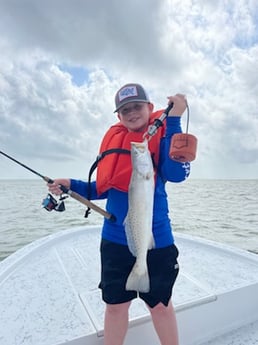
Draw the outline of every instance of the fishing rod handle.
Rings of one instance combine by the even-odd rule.
[[[168,115],[168,114],[172,108],[173,108],[174,104],[172,101],[165,110],[162,115],[165,114],[166,114],[167,117]]]
[[[113,222],[117,221],[116,220],[116,217],[98,206],[79,194],[73,191],[69,190],[67,194],[69,195],[73,198],[85,205],[91,209],[97,212],[103,216],[107,219]]]
[[[148,130],[146,134],[150,139],[156,132],[157,132],[158,128],[162,126],[163,124],[163,122],[168,115],[169,111],[173,108],[174,102],[170,103],[159,118],[154,120],[154,124],[149,126]]]
[[[59,187],[61,191],[75,199],[88,207],[99,213],[107,219],[113,222],[117,221],[116,220],[115,216],[109,213],[92,202],[86,198],[75,192],[65,186],[61,184],[59,184]],[[48,183],[53,184],[54,182],[55,181],[51,179],[46,176],[44,176],[43,179]]]

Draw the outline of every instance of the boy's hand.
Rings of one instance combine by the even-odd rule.
[[[187,100],[185,95],[183,94],[176,94],[175,96],[171,96],[167,97],[168,99],[168,104],[172,103],[172,102],[174,103],[173,107],[170,111],[168,115],[169,116],[182,116],[187,106]]]

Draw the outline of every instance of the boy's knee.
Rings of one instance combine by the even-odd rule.
[[[162,303],[161,302],[159,303],[154,307],[153,308],[149,308],[151,314],[154,315],[166,315],[167,313],[171,313],[171,305],[166,306]]]
[[[106,313],[108,313],[110,315],[118,316],[123,314],[128,313],[129,305],[130,307],[131,302],[126,302],[128,303],[114,304],[106,304]]]

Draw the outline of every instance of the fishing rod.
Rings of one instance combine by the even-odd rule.
[[[62,192],[70,196],[88,207],[99,213],[107,219],[113,222],[116,220],[115,216],[109,213],[95,204],[93,203],[89,200],[83,197],[79,194],[73,191],[61,184],[60,183],[59,187]],[[63,202],[59,205],[52,195],[48,194],[47,198],[43,200],[42,206],[48,211],[54,210],[59,211],[64,211],[64,204]],[[46,182],[52,184],[54,183],[54,180],[48,177],[43,175],[31,168],[24,164],[7,154],[0,150],[0,154],[11,160],[36,175],[43,179]],[[60,200],[64,200],[67,196],[65,197],[61,197]]]

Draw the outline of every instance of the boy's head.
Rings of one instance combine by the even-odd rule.
[[[143,87],[138,84],[132,83],[125,85],[117,91],[115,98],[116,110],[114,111],[118,113],[118,117],[123,125],[130,131],[137,131],[135,132],[144,131],[148,127],[150,115],[153,110],[153,105],[150,101]]]

